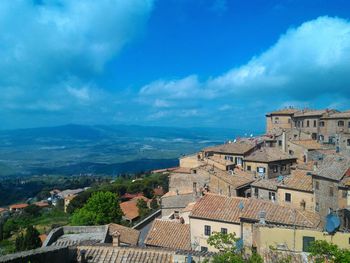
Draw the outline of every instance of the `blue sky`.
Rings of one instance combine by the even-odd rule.
[[[264,112],[288,106],[316,108],[336,108],[340,110],[350,109],[350,2],[345,0],[323,1],[288,0],[284,1],[186,0],[32,0],[3,0],[0,5],[0,129],[59,125],[68,123],[91,124],[131,124],[191,127],[202,126],[264,130]]]

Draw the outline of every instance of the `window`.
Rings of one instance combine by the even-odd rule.
[[[315,243],[315,237],[303,236],[303,252],[309,252],[310,250],[310,246],[311,246],[314,241]]]
[[[350,244],[350,239],[349,237],[348,243]]]
[[[335,194],[334,193],[333,187],[329,187],[329,194],[331,197]]]
[[[221,228],[221,233],[223,234],[227,234],[227,228]]]
[[[193,171],[193,174],[196,174],[197,172],[197,170],[195,168]]]
[[[207,247],[201,246],[201,252],[208,252],[208,248]]]
[[[259,196],[259,189],[258,188],[254,188],[254,196],[257,197]]]
[[[275,192],[269,192],[269,200],[274,201],[276,200],[275,196]]]
[[[294,151],[293,150],[289,150],[289,154],[292,155],[294,155]]]
[[[278,142],[279,147],[280,146],[282,146],[282,141],[280,139]]]
[[[317,127],[317,121],[315,119],[313,122],[313,127]]]
[[[311,121],[307,120],[306,125],[306,127],[309,127],[310,126],[310,122]]]
[[[193,192],[197,192],[197,183],[195,182],[193,182]]]
[[[274,173],[277,173],[278,171],[278,166],[276,165],[275,164],[272,168]]]
[[[275,121],[274,121],[276,125],[279,121],[279,117],[275,117]]]
[[[319,183],[320,182],[316,181],[315,186],[316,190],[319,190]]]
[[[265,168],[263,167],[257,167],[257,172],[260,174],[264,174],[265,172]]]
[[[251,166],[247,166],[247,171],[251,171]]]
[[[204,228],[204,235],[206,236],[210,236],[211,234],[211,226],[207,225],[205,225]]]
[[[287,165],[285,164],[284,163],[281,167],[281,171],[286,171],[287,169]]]
[[[319,204],[320,203],[316,202],[315,207],[315,211],[318,212],[319,212]]]
[[[304,121],[302,121],[301,124],[302,127],[304,127]]]
[[[285,201],[287,202],[291,202],[291,194],[289,193],[285,193]]]
[[[342,196],[343,198],[347,198],[347,190],[343,190],[342,192]]]
[[[302,200],[300,203],[301,208],[305,210],[306,206],[306,204],[305,200]]]
[[[240,157],[236,157],[236,160],[235,161],[237,165],[242,165],[243,161],[244,160]]]
[[[348,128],[350,128],[350,122],[348,122]]]
[[[350,139],[347,139],[347,146],[350,146]]]
[[[343,127],[344,125],[344,121],[338,121],[338,127]]]
[[[325,122],[324,121],[320,121],[319,124],[320,127],[324,127],[325,126]]]
[[[288,122],[289,125],[291,123],[291,119],[289,117]]]

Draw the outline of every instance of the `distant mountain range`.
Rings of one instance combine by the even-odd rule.
[[[184,128],[141,126],[131,125],[105,126],[99,125],[91,126],[76,125],[72,124],[63,126],[10,130],[0,130],[0,176],[19,176],[37,174],[60,174],[69,175],[87,173],[106,175],[115,175],[123,173],[133,173],[178,165],[178,157],[184,154],[192,153],[206,146],[221,143],[227,140],[231,140],[237,136],[242,136],[246,132],[237,130],[214,128]]]

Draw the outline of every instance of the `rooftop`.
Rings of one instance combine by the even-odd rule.
[[[111,223],[110,225],[109,223],[108,231],[109,235],[113,236],[113,233],[118,232],[120,235],[120,242],[128,244],[132,246],[137,246],[140,234],[141,233],[137,230],[127,227],[117,224],[115,224]]]
[[[344,119],[342,118],[346,119],[350,118],[350,110],[342,112],[338,112],[331,114],[328,116],[323,117],[323,119]]]
[[[147,202],[151,201],[147,198],[143,196],[138,196],[131,199],[131,200],[120,203],[120,207],[124,214],[125,218],[126,218],[129,220],[133,220],[139,217],[139,211],[137,205],[137,201],[140,199],[142,199]]]
[[[11,208],[9,209],[22,209],[28,207],[28,204],[24,203],[20,204],[16,204],[8,206]]]
[[[245,161],[260,162],[265,163],[278,161],[283,160],[289,160],[296,159],[296,158],[284,152],[277,148],[267,147],[263,147],[260,149],[255,151],[245,158]]]
[[[299,111],[294,114],[294,117],[307,117],[320,116],[324,115],[324,114],[329,112],[330,110],[327,109],[319,110],[304,109],[304,110]]]
[[[265,114],[267,115],[265,116],[278,115],[292,115],[297,112],[299,111],[299,109],[291,108],[286,108],[278,110]]]
[[[203,151],[208,152],[224,153],[231,154],[237,154],[241,155],[245,154],[254,148],[256,145],[252,139],[252,141],[246,140],[242,140],[240,141],[234,142],[205,148]]]
[[[260,199],[252,198],[247,199],[238,197],[229,197],[211,194],[206,194],[202,199],[198,201],[192,211],[190,217],[234,223],[239,223],[241,218],[242,219],[259,222],[259,213],[264,210],[265,214],[265,219],[268,224],[289,225],[293,225],[311,228],[316,228],[320,226],[321,221],[319,215],[313,212],[306,211],[279,205],[270,201],[265,201]]]
[[[306,149],[311,150],[317,150],[322,148],[322,145],[318,142],[316,140],[308,139],[306,140],[298,140],[288,141],[291,143],[301,146]]]
[[[344,155],[336,154],[330,155],[332,154],[328,155],[325,155],[321,161],[321,162],[314,173],[319,176],[322,177],[337,181],[340,181],[344,176],[348,170],[350,166],[350,158]]]
[[[162,220],[156,219],[153,224],[146,238],[145,243],[148,246],[153,246],[169,248],[173,249],[186,250],[191,250],[191,243],[190,224],[183,224],[173,221]]]

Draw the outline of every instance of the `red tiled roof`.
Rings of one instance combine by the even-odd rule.
[[[24,204],[15,204],[10,206],[10,209],[22,209],[28,207],[28,204],[22,203]]]
[[[44,202],[38,202],[34,203],[36,206],[41,207],[47,207],[50,205],[48,203]]]
[[[139,231],[134,229],[117,224],[112,223],[110,224],[109,225],[108,230],[110,235],[113,235],[113,233],[118,232],[120,235],[120,242],[132,245],[133,246],[137,246],[140,233]]]
[[[185,250],[191,250],[191,243],[190,224],[183,224],[176,222],[156,219],[153,223],[152,227],[147,236],[144,243],[148,246],[154,246],[174,249]]]
[[[137,206],[137,201],[138,199],[142,199],[148,203],[150,200],[147,198],[143,196],[137,196],[128,201],[120,203],[120,206],[123,212],[125,217],[129,220],[133,220],[137,218],[139,216],[139,212]]]

